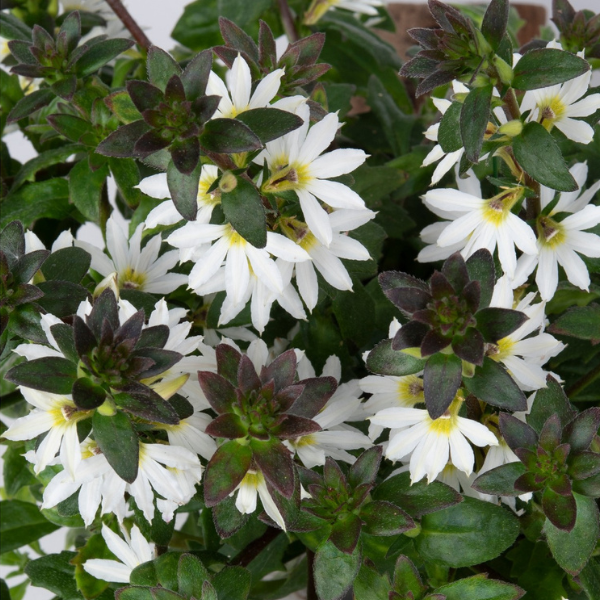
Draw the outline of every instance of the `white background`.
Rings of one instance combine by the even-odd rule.
[[[126,6],[132,15],[145,31],[152,43],[167,50],[173,47],[176,43],[170,37],[170,33],[183,11],[185,5],[189,3],[189,0],[126,0]],[[6,137],[12,156],[23,163],[36,155],[29,143],[18,131]],[[59,530],[41,540],[42,548],[47,552],[58,552],[64,549],[64,533]],[[46,600],[53,597],[53,594],[43,589],[30,587],[24,600]],[[600,0],[569,0],[576,10],[585,9],[596,10],[600,9]],[[551,14],[552,0],[529,0],[525,3],[546,6],[547,14]],[[78,237],[82,235],[88,236],[94,233],[92,225],[89,230],[80,229]],[[481,0],[462,0],[460,4],[482,4]],[[0,566],[0,575],[4,578],[9,570],[5,567]],[[19,578],[8,581],[11,586],[23,579]],[[414,3],[424,4],[427,0],[415,0]],[[101,241],[97,237],[95,241]]]

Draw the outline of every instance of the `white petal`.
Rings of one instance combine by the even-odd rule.
[[[110,582],[125,583],[129,583],[132,569],[116,561],[105,559],[91,559],[86,561],[83,565],[84,570],[95,578]]]
[[[539,256],[539,262],[535,280],[541,296],[543,300],[548,301],[552,298],[557,288],[558,282],[558,266],[556,254],[548,247],[542,247]]]
[[[350,173],[365,162],[367,156],[363,150],[353,149],[337,149],[315,159],[310,166],[310,176],[321,179],[333,178],[343,174]]]
[[[473,469],[474,461],[474,454],[472,449],[460,431],[455,430],[450,433],[449,439],[451,455],[451,461],[454,466],[468,475],[470,475]]]
[[[317,157],[327,149],[335,137],[339,123],[338,117],[336,113],[329,113],[320,121],[311,127],[299,152],[297,160],[302,165],[308,164],[315,160]]]
[[[318,282],[314,267],[311,262],[305,262],[296,264],[296,279],[300,293],[310,312],[315,307],[318,299]]]
[[[238,112],[246,110],[250,101],[250,97],[252,81],[250,69],[244,58],[239,53],[233,63],[230,73],[231,77],[229,86],[231,93],[233,104]]]
[[[171,198],[171,194],[168,186],[166,173],[159,173],[142,179],[139,184],[135,187],[141,190],[145,194],[156,199],[160,199]]]
[[[267,232],[267,243],[265,250],[271,254],[284,260],[292,263],[310,260],[310,256],[303,248],[286,237],[280,234],[272,232]]]
[[[558,261],[564,269],[568,279],[572,284],[582,289],[589,290],[590,280],[589,273],[585,264],[581,258],[572,250],[564,246],[558,246],[556,249],[556,254]]]
[[[321,206],[314,196],[305,190],[296,190],[300,203],[301,208],[306,222],[314,236],[323,244],[327,246],[331,243],[332,237],[332,231],[327,212]]]
[[[589,124],[583,121],[572,119],[567,117],[558,122],[555,123],[555,126],[564,133],[566,137],[576,142],[584,144],[589,144],[592,140],[594,136],[594,130]]]
[[[361,197],[347,186],[335,181],[316,179],[311,181],[305,186],[307,191],[311,193],[330,206],[334,208],[359,210],[365,208],[365,204]]]
[[[275,96],[276,96],[280,86],[280,80],[284,73],[284,69],[278,69],[265,76],[257,86],[249,102],[249,109],[260,108],[267,106]]]

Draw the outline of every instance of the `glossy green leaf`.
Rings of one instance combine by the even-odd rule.
[[[60,249],[50,255],[43,264],[41,270],[46,280],[53,280],[68,281],[78,284],[88,272],[91,262],[91,257],[89,253],[82,249],[77,247],[70,247]]]
[[[532,50],[521,57],[514,69],[514,78],[511,84],[513,88],[520,90],[530,90],[547,87],[568,81],[588,71],[590,67],[587,61],[569,52],[553,48],[543,48]],[[544,153],[540,151],[539,156],[544,158]]]
[[[515,481],[527,471],[526,467],[520,462],[514,462],[499,466],[482,474],[473,482],[472,487],[479,492],[491,495],[510,496],[516,496],[521,493],[514,488]]]
[[[223,176],[234,180],[235,184],[231,190],[221,194],[221,204],[226,218],[237,232],[247,241],[257,248],[264,248],[267,242],[267,233],[265,213],[260,194],[253,183],[242,177],[230,173]]]
[[[259,150],[262,146],[261,140],[250,128],[240,121],[233,119],[216,118],[207,122],[199,139],[202,147],[212,152],[225,153],[238,153]]]
[[[24,546],[58,529],[59,528],[45,518],[38,507],[34,504],[17,500],[5,500],[0,503],[0,533],[1,547],[0,552],[3,554]]]
[[[414,357],[401,351],[396,351],[392,349],[392,340],[385,340],[376,345],[374,349],[370,351],[367,360],[367,367],[371,372],[383,375],[402,376],[416,373],[423,370],[426,361]]]
[[[415,540],[417,550],[425,559],[439,562],[450,567],[465,567],[488,561],[498,556],[514,542],[519,532],[519,521],[508,509],[483,501],[465,497],[463,503],[424,516],[421,522],[422,532]]]
[[[105,166],[95,171],[91,171],[87,160],[82,160],[74,166],[69,175],[69,194],[73,203],[84,216],[89,220],[96,223],[100,223],[102,218],[106,218],[107,207],[103,206],[103,198],[104,188],[108,174],[108,168]]]
[[[79,77],[85,77],[93,73],[109,62],[120,54],[133,46],[134,42],[131,40],[119,38],[101,41],[93,45],[76,60],[75,67],[76,71]]]
[[[461,137],[461,114],[463,105],[459,102],[453,102],[444,114],[440,122],[438,133],[438,142],[445,153],[455,152],[463,147],[463,141]]]
[[[257,108],[242,112],[236,116],[237,120],[241,121],[249,127],[260,139],[263,144],[280,137],[296,129],[302,125],[302,119],[294,114],[283,110],[271,108]]]
[[[6,375],[6,379],[18,385],[22,385],[28,387],[57,394],[70,394],[72,386],[77,376],[77,370],[75,364],[66,359],[58,357],[44,357],[21,363],[12,368]]]
[[[171,197],[179,213],[188,221],[196,219],[198,208],[197,200],[199,180],[201,168],[200,162],[195,169],[190,175],[186,175],[180,172],[172,161],[170,161],[167,170],[167,181]]]
[[[481,574],[458,580],[440,587],[434,591],[440,594],[447,600],[517,600],[525,594],[525,590],[505,581],[496,580],[487,578],[487,574]]]
[[[360,544],[356,546],[352,554],[346,554],[342,552],[331,542],[325,542],[316,553],[314,563],[314,575],[316,591],[321,600],[340,600],[352,584],[359,570],[361,562],[361,551]]]
[[[555,190],[570,192],[577,190],[578,186],[567,166],[557,143],[551,134],[539,123],[532,121],[525,125],[521,134],[513,139],[513,151],[518,162],[528,175],[540,183]]]
[[[581,339],[590,340],[593,345],[600,341],[600,305],[594,303],[587,306],[579,307],[573,307],[563,314],[547,328],[547,332]]]
[[[489,120],[493,85],[487,85],[482,87],[476,87],[469,92],[463,104],[460,116],[460,127],[461,137],[464,145],[466,158],[473,163],[478,163],[483,143],[483,139]],[[506,5],[506,12],[508,15],[508,4],[507,0],[502,0]]]
[[[425,364],[423,379],[425,401],[426,407],[432,419],[436,419],[443,415],[452,402],[461,383],[462,375],[462,362],[455,354],[446,354],[438,353],[430,357]]]

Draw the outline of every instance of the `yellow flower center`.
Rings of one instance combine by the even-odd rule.
[[[539,121],[549,132],[556,122],[561,120],[565,115],[567,107],[558,96],[555,96],[547,100],[542,104],[538,105],[539,113]]]
[[[486,201],[483,211],[483,219],[497,227],[505,221],[514,205],[520,200],[523,194],[523,188],[518,187],[507,190]]]
[[[221,200],[221,192],[217,186],[212,192],[208,191],[216,179],[216,177],[212,177],[208,178],[201,178],[199,182],[197,197],[197,207],[215,205],[220,204]]]
[[[306,165],[294,164],[290,165],[282,159],[281,163],[277,161],[278,165],[272,164],[272,176],[262,185],[262,190],[267,193],[274,193],[303,188],[312,178],[309,174],[309,170]]]
[[[538,236],[541,243],[546,246],[550,246],[552,249],[565,243],[566,237],[564,226],[547,216],[540,216],[537,223]]]
[[[240,482],[240,487],[244,486],[249,487],[256,489],[263,479],[262,473],[253,470],[249,470],[244,477],[241,483]]]
[[[398,402],[400,406],[411,406],[424,401],[423,384],[423,380],[415,375],[409,375],[402,378],[397,384]]]
[[[90,415],[90,411],[79,410],[71,400],[65,398],[55,402],[54,407],[49,412],[53,419],[53,427],[65,426],[71,422],[75,423],[86,418]]]
[[[315,445],[317,442],[313,434],[309,434],[295,439],[295,440],[291,441],[292,446],[298,448]]]
[[[515,343],[509,336],[501,339],[495,344],[489,344],[486,354],[491,358],[497,362],[503,360],[507,357],[513,355],[512,349]]]
[[[122,289],[138,289],[143,291],[144,285],[147,278],[146,273],[138,272],[130,267],[128,267],[119,274],[119,287]]]
[[[461,405],[464,400],[460,389],[455,398],[444,414],[439,418],[434,420],[427,416],[426,421],[429,431],[439,436],[449,437],[452,431],[457,427],[458,413]]]

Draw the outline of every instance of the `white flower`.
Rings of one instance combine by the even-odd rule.
[[[194,484],[200,482],[202,471],[198,456],[186,448],[161,444],[140,443],[139,450],[139,468],[136,480],[127,486],[128,491],[134,498],[137,505],[143,513],[146,519],[151,522],[154,516],[154,495],[152,488],[168,502],[159,504],[163,517],[168,523],[172,518],[173,505],[183,505],[191,499],[195,492]]]
[[[526,254],[536,255],[538,251],[533,231],[527,224],[511,211],[512,207],[521,199],[522,188],[505,190],[493,198],[484,200],[477,196],[457,190],[443,188],[428,191],[424,197],[425,204],[439,211],[446,211],[452,220],[441,232],[437,240],[437,245],[442,248],[465,243],[462,253],[466,259],[479,248],[487,248],[492,254],[497,247],[500,262],[505,273],[512,278],[515,272],[517,260],[515,250],[515,245]]]
[[[82,459],[72,477],[66,469],[55,475],[44,490],[42,508],[52,508],[79,490],[78,501],[79,512],[86,526],[90,527],[102,502],[102,509],[101,514],[115,514],[121,523],[127,510],[127,506],[124,497],[127,487],[127,483],[119,477],[110,465],[93,440],[87,438],[80,446]]]
[[[546,215],[539,215],[537,222],[538,235],[537,244],[539,256],[523,256],[519,259],[512,287],[522,285],[537,266],[536,281],[542,299],[548,301],[554,296],[558,283],[558,264],[562,266],[569,281],[574,285],[588,291],[590,283],[589,271],[579,254],[593,258],[600,258],[600,236],[584,231],[600,224],[600,207],[588,204],[600,188],[599,181],[583,192],[562,193],[556,206]],[[587,164],[576,164],[570,170],[580,188],[584,185],[587,177]],[[554,198],[555,192],[542,186],[540,197],[543,208],[547,207]],[[559,213],[571,213],[560,221]]]
[[[234,118],[241,113],[253,109],[267,107],[276,95],[280,86],[280,80],[284,73],[284,69],[278,69],[263,77],[252,94],[252,80],[250,68],[244,58],[239,53],[232,65],[231,71],[227,72],[227,87],[218,75],[211,71],[208,81],[206,91],[206,95],[216,95],[221,97],[218,108],[213,118]]]
[[[197,197],[197,208],[196,221],[202,223],[210,222],[213,210],[220,202],[220,190],[217,188],[210,193],[209,189],[218,177],[218,167],[211,165],[203,165],[200,173]],[[182,216],[178,211],[173,201],[169,200],[160,204],[149,213],[145,221],[145,229],[151,229],[161,225],[173,225],[183,220]],[[142,179],[137,187],[144,193],[152,198],[159,199],[172,198],[168,187],[166,173],[159,173]]]
[[[501,339],[495,344],[487,344],[487,354],[494,360],[504,364],[521,389],[531,391],[546,387],[546,379],[547,373],[542,367],[549,359],[557,355],[564,349],[565,345],[549,334],[542,331],[545,324],[545,302],[531,304],[536,294],[530,293],[518,303],[514,303],[511,282],[504,275],[497,281],[490,305],[496,307],[518,310],[526,314],[528,318],[523,325],[509,335]]]
[[[478,499],[491,499],[492,497],[482,494],[474,490],[471,485],[477,476],[474,472],[469,475],[458,469],[453,464],[448,463],[436,478],[436,480],[440,481],[451,487],[464,495]]]
[[[418,482],[426,475],[429,482],[433,481],[444,468],[449,460],[456,467],[468,475],[472,474],[474,462],[474,453],[466,438],[478,446],[497,445],[498,441],[493,433],[485,426],[472,420],[458,416],[461,400],[457,397],[443,416],[435,420],[431,419],[427,410],[399,407],[384,409],[369,419],[378,426],[401,430],[393,433],[386,450],[386,457],[391,460],[400,460],[412,452],[410,463],[411,482]]]
[[[194,414],[181,420],[178,425],[155,424],[157,429],[164,429],[167,433],[169,443],[173,446],[180,446],[200,455],[208,460],[210,459],[216,450],[216,443],[208,434],[204,433],[207,426],[212,420],[210,416],[203,412],[195,412]]]
[[[26,400],[35,407],[29,414],[16,420],[3,434],[5,438],[15,441],[29,440],[47,432],[45,437],[34,452],[35,473],[40,473],[54,458],[59,449],[63,450],[60,457],[64,459],[63,465],[72,477],[81,459],[77,429],[78,422],[91,416],[91,412],[78,410],[70,396],[60,395],[22,387],[20,391]]]
[[[357,429],[345,424],[346,421],[364,420],[364,416],[361,409],[361,391],[358,385],[358,380],[352,380],[346,383],[339,384],[341,377],[341,364],[338,356],[332,355],[327,360],[320,376],[330,376],[335,378],[339,385],[334,393],[321,410],[312,420],[318,423],[322,427],[321,431],[291,439],[284,442],[289,449],[296,453],[304,465],[308,468],[325,464],[327,456],[353,464],[357,459],[346,450],[366,449],[372,446],[371,440]],[[315,377],[315,371],[305,355],[298,363],[298,375],[300,379]]]
[[[38,250],[45,250],[46,248],[43,243],[33,231],[26,230],[24,235],[25,237],[25,253],[29,253]],[[51,246],[51,252],[53,253],[61,249],[67,248],[72,246],[74,242],[74,239],[69,229],[61,232]]]
[[[304,25],[312,25],[318,22],[325,13],[332,8],[339,9],[344,9],[358,14],[362,14],[371,16],[378,15],[376,7],[383,6],[383,0],[313,0],[307,12],[304,17]]]
[[[106,231],[106,243],[110,258],[98,248],[89,243],[78,240],[74,243],[90,253],[92,257],[91,267],[105,277],[116,271],[120,289],[135,289],[146,292],[168,294],[186,282],[187,278],[184,274],[168,273],[178,262],[178,253],[174,251],[168,251],[159,257],[162,240],[161,235],[153,236],[145,246],[141,248],[143,224],[139,225],[129,241],[112,215],[107,222]]]
[[[299,263],[295,264],[295,277],[301,297],[310,311],[316,306],[319,289],[315,268],[330,285],[339,290],[351,291],[353,287],[352,280],[346,268],[340,259],[358,260],[362,261],[371,259],[368,250],[357,240],[348,236],[347,232],[364,224],[375,217],[375,213],[368,210],[347,210],[341,209],[325,215],[325,219],[328,223],[328,228],[331,232],[331,240],[329,246],[324,245],[315,235],[298,221],[294,222],[291,227],[287,225],[281,226],[288,235],[295,238],[300,246],[306,251],[312,260],[308,262]]]
[[[225,260],[225,288],[228,296],[234,304],[239,304],[244,297],[250,284],[250,272],[254,272],[266,287],[277,294],[281,294],[284,288],[282,276],[275,262],[270,258],[270,254],[283,258],[290,262],[308,261],[311,257],[301,248],[280,234],[267,231],[267,243],[265,248],[259,249],[250,244],[229,225],[204,224],[193,221],[188,223],[170,235],[167,241],[176,248],[192,248],[208,242],[216,241],[193,268],[189,277],[189,286],[195,290],[208,283],[216,274]]]
[[[108,548],[119,560],[99,559],[89,559],[83,565],[84,570],[95,578],[110,582],[129,583],[132,570],[141,564],[154,559],[154,546],[146,540],[137,526],[133,525],[130,534],[122,527],[122,531],[125,541],[103,523],[102,534]]]
[[[583,97],[588,91],[592,73],[590,68],[586,73],[564,83],[544,88],[527,91],[524,96],[521,103],[521,112],[531,111],[528,117],[528,121],[537,121],[549,131],[555,126],[568,138],[578,143],[589,144],[594,136],[594,130],[592,126],[578,118],[592,115],[600,106],[600,94],[596,93]],[[556,43],[549,43],[547,47],[562,48]],[[577,54],[583,59],[584,51]]]
[[[364,201],[352,190],[343,184],[327,180],[355,170],[366,160],[367,156],[361,149],[340,149],[321,155],[330,145],[334,139],[339,126],[338,114],[330,113],[309,129],[310,111],[306,102],[297,107],[296,113],[305,121],[300,128],[267,144],[265,149],[253,160],[261,166],[266,159],[271,176],[262,186],[263,191],[273,193],[294,190],[298,197],[305,221],[313,234],[323,245],[329,246],[333,238],[332,228],[327,218],[327,213],[316,198],[332,208],[365,209]]]
[[[237,491],[237,495],[235,503],[237,509],[243,514],[251,514],[257,509],[257,496],[260,497],[263,507],[267,515],[286,532],[285,522],[267,487],[265,479],[261,471],[249,470],[244,477],[232,495]]]

